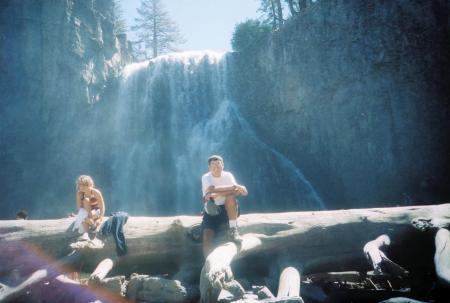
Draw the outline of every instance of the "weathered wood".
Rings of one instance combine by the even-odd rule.
[[[201,302],[209,303],[210,302],[216,302],[219,297],[221,291],[225,290],[229,292],[239,299],[241,298],[244,293],[242,286],[235,280],[230,266],[232,261],[238,254],[245,255],[245,254],[261,245],[261,240],[254,235],[248,234],[242,237],[243,239],[239,246],[232,242],[228,242],[218,247],[211,252],[206,259],[200,275],[200,290]]]
[[[290,267],[286,267],[282,272],[280,276],[278,290],[276,298],[291,297],[300,297],[300,275],[297,269]]]
[[[326,211],[243,215],[238,219],[241,234],[252,233],[265,234],[257,237],[262,241],[260,245],[251,250],[256,253],[263,251],[269,254],[277,254],[282,249],[294,256],[303,266],[305,273],[318,268],[322,271],[333,270],[332,266],[350,259],[354,265],[357,258],[361,264],[365,263],[361,248],[365,243],[381,234],[388,234],[392,241],[403,245],[406,239],[414,239],[419,231],[411,227],[411,220],[418,218],[430,219],[442,225],[449,224],[450,220],[446,215],[450,212],[450,203],[441,205]],[[184,266],[195,267],[203,262],[201,244],[188,237],[191,227],[200,223],[201,216],[181,216],[177,217],[130,217],[124,228],[128,246],[128,254],[121,259],[116,266],[126,268],[132,268],[131,264],[143,264],[157,272],[168,270],[174,273]],[[22,220],[0,221],[0,255],[9,255],[13,253],[12,243],[18,241],[39,250],[42,255],[58,258],[68,253],[71,249],[69,245],[74,242],[79,233],[65,232],[74,218],[54,220]],[[112,240],[105,243],[104,249],[90,251],[86,262],[91,263],[92,268],[103,259],[115,256],[115,244]],[[0,267],[11,264],[10,258],[4,260],[0,257]],[[413,241],[407,245],[421,245]]]
[[[99,263],[94,271],[90,276],[88,281],[89,285],[96,285],[100,284],[101,280],[103,280],[111,270],[113,267],[114,263],[112,259],[108,258],[106,258]]]
[[[449,230],[441,228],[436,234],[435,239],[435,245],[436,249],[434,258],[434,262],[436,270],[436,274],[442,283],[447,286],[450,286],[450,234]]]
[[[375,274],[386,274],[394,276],[404,276],[408,275],[408,271],[403,268],[388,258],[385,253],[380,248],[384,246],[389,246],[391,242],[390,237],[386,235],[382,235],[364,245],[363,250],[369,262],[372,266]]]

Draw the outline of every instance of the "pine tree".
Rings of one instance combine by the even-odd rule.
[[[178,27],[170,18],[163,5],[161,0],[142,0],[140,6],[137,10],[139,17],[135,18],[135,24],[131,29],[136,32],[137,40],[133,42],[135,55],[138,59],[146,59],[153,58],[161,54],[177,50],[177,45],[184,43],[184,39]]]
[[[283,6],[281,2],[281,0],[260,0],[260,6],[259,11],[263,12],[264,18],[264,22],[272,25],[273,30],[280,29],[284,22],[283,15]]]
[[[112,10],[113,18],[114,34],[116,35],[125,34],[127,31],[127,27],[126,22],[123,16],[124,12],[120,2],[120,0],[113,0],[113,8]]]

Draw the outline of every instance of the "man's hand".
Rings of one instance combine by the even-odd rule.
[[[248,192],[245,186],[241,185],[236,185],[236,190],[239,195],[246,196],[248,195]]]
[[[211,192],[207,192],[203,198],[203,202],[205,203],[209,201],[210,199],[216,197],[214,196],[218,196],[217,195]]]

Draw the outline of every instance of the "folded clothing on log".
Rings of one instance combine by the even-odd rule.
[[[101,225],[99,235],[105,237],[111,234],[115,240],[116,248],[116,252],[118,256],[123,256],[127,254],[127,247],[126,240],[124,235],[123,228],[127,221],[129,216],[126,212],[119,211],[111,214],[107,221]]]

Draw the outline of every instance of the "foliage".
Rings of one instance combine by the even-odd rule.
[[[114,30],[114,34],[116,35],[125,34],[127,31],[127,27],[126,22],[123,16],[124,12],[120,2],[120,0],[113,0],[113,6],[112,13]]]
[[[260,0],[260,4],[259,11],[263,13],[261,20],[266,23],[271,25],[273,30],[281,28],[287,18],[298,15],[302,11],[308,6],[316,0],[283,0],[285,1],[277,0]],[[284,12],[288,11],[288,13]]]
[[[282,25],[284,20],[283,19],[283,7],[281,3],[281,0],[260,0],[260,4],[259,11],[263,13],[262,20],[266,23],[271,25],[273,30],[280,28]]]
[[[233,50],[239,52],[247,54],[253,54],[259,50],[264,45],[268,38],[270,34],[271,30],[270,26],[261,22],[257,20],[248,20],[244,22],[239,24],[235,28],[231,42]]]
[[[146,59],[153,58],[161,54],[177,50],[177,45],[184,43],[184,39],[176,23],[171,20],[163,5],[161,0],[142,0],[140,6],[137,10],[139,17],[135,18],[135,24],[131,29],[136,32],[137,40],[133,41],[135,56],[139,59]]]

